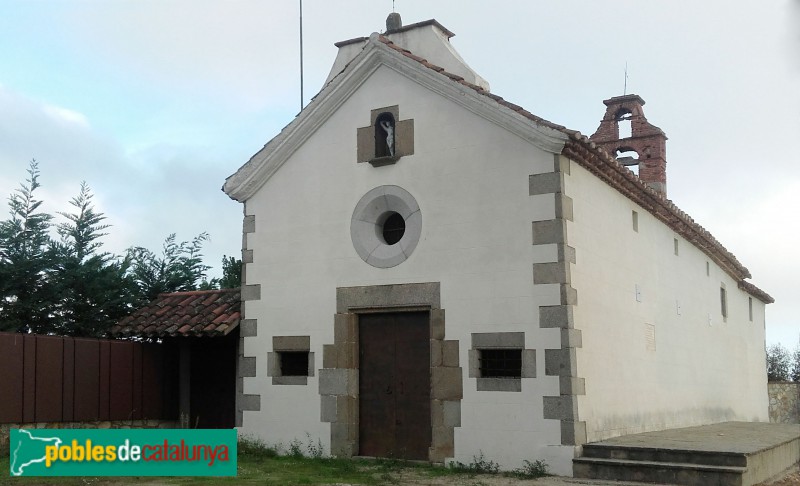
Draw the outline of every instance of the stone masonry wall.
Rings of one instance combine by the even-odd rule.
[[[9,450],[9,444],[10,430],[19,428],[30,429],[129,429],[153,429],[157,428],[164,429],[169,429],[180,428],[177,421],[153,420],[126,420],[122,421],[73,422],[24,423],[8,423],[0,424],[0,454],[8,454]]]
[[[769,403],[769,414],[770,422],[775,423],[791,423],[795,424],[800,423],[800,383],[792,382],[770,382],[768,385]]]

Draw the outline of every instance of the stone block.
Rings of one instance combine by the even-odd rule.
[[[561,395],[585,395],[585,379],[583,378],[568,376],[559,376],[560,392]]]
[[[521,378],[477,378],[477,391],[488,391],[511,392],[521,392]]]
[[[256,363],[256,357],[239,357],[238,372],[238,376],[243,377],[255,377],[257,372]]]
[[[357,428],[358,424],[359,411],[358,404],[358,398],[350,396],[337,396],[337,422],[350,424]]]
[[[559,349],[545,349],[545,374],[549,376],[576,376],[577,372],[576,361],[576,353],[575,348],[563,348]]]
[[[274,352],[267,352],[267,376],[271,377],[280,375],[280,371],[279,354]]]
[[[534,284],[551,284],[555,283],[562,284],[566,284],[570,282],[570,276],[568,266],[562,262],[551,262],[549,263],[537,263],[533,264],[533,278]]]
[[[561,305],[578,305],[577,294],[577,290],[572,287],[568,284],[561,284],[560,287]],[[569,269],[567,266],[567,272]]]
[[[339,368],[345,368],[358,369],[358,350],[356,342],[345,342],[347,343],[340,344],[335,347],[337,348],[338,360],[337,358]]]
[[[442,341],[442,365],[446,367],[457,367],[460,365],[459,360],[459,342],[454,340],[447,341]]]
[[[414,155],[414,119],[408,119],[406,120],[397,120],[395,127],[395,154],[398,156]]]
[[[543,244],[550,244],[554,243],[559,244],[563,244],[567,242],[566,225],[563,219],[551,219],[553,220],[536,221],[532,223],[532,241],[534,245]]]
[[[444,400],[457,400],[463,398],[463,393],[462,370],[460,367],[438,367],[432,369],[432,398]]]
[[[273,350],[278,351],[308,351],[310,348],[310,336],[273,336],[272,340],[273,344]]]
[[[442,401],[443,408],[444,422],[444,427],[461,427],[461,401]]]
[[[540,328],[574,328],[573,308],[569,305],[561,305],[557,306],[539,306],[539,324]]]
[[[536,378],[536,349],[522,349],[522,365],[521,376],[524,378]]]
[[[436,449],[447,446],[452,447],[454,440],[454,432],[453,428],[449,427],[432,427],[432,448]]]
[[[338,368],[338,355],[337,346],[330,344],[324,344],[323,347],[323,368]]]
[[[337,313],[334,317],[334,342],[337,346],[347,342],[357,342],[358,328],[358,319],[357,314],[349,313]]]
[[[239,399],[239,405],[237,408],[244,411],[260,411],[260,395],[248,394],[243,394],[238,397]]]
[[[431,339],[436,340],[444,340],[445,336],[445,309],[431,309],[430,314],[430,327]]]
[[[242,263],[245,264],[249,263],[253,263],[254,259],[254,255],[253,250],[242,250]]]
[[[382,285],[378,286],[346,287],[337,288],[337,313],[345,313],[354,308],[397,307],[412,306],[428,306],[432,309],[440,309],[440,282],[429,282],[427,283]]]
[[[255,284],[253,285],[243,285],[240,290],[241,294],[241,300],[244,301],[260,300],[261,296],[261,284]]]
[[[243,319],[240,323],[240,337],[257,337],[257,319]]]
[[[572,247],[568,245],[558,245],[557,249],[558,255],[558,261],[571,263],[576,265],[576,250]]]
[[[354,430],[358,430],[353,425],[346,423],[333,423],[330,425],[331,429],[331,444],[332,450],[349,449],[348,445],[356,441],[356,434]]]
[[[554,154],[554,172],[561,172],[568,175],[571,173],[571,162],[569,158],[560,154]]]
[[[273,385],[308,385],[308,376],[274,376],[271,381]]]
[[[255,224],[255,215],[246,215],[243,219],[243,233],[245,234],[250,233],[254,233],[256,228]]]
[[[357,128],[357,162],[367,162],[375,157],[375,145],[374,130],[373,126],[363,127]]]
[[[476,349],[469,349],[468,352],[468,376],[474,378],[480,376],[480,351]]]
[[[525,339],[524,332],[497,332],[493,333],[471,333],[472,348],[524,348],[525,344]]]
[[[572,221],[574,216],[573,206],[573,202],[572,198],[563,194],[555,194],[555,214],[556,218]]]
[[[563,445],[574,445],[579,446],[584,444],[587,442],[586,423],[582,421],[576,422],[569,420],[561,420],[561,441]]]
[[[442,350],[442,341],[438,340],[430,340],[430,363],[431,367],[438,367],[442,366],[443,353]]]
[[[444,409],[442,400],[431,400],[431,427],[444,427]]]
[[[561,348],[582,348],[582,331],[575,329],[561,329]]]
[[[325,422],[333,423],[337,422],[337,397],[332,395],[321,395],[321,414],[320,421]]]
[[[338,368],[339,369],[329,369],[325,368],[320,370],[319,375],[319,395],[336,395],[357,396],[358,392],[358,370]]]
[[[572,421],[577,417],[577,401],[573,395],[561,395],[559,396],[547,396],[543,397],[543,418],[548,419],[552,419]]]
[[[557,172],[550,172],[548,173],[535,174],[529,176],[529,196],[544,194],[557,193],[562,192],[563,184],[563,175]]]

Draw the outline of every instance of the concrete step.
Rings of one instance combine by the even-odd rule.
[[[727,466],[687,463],[589,457],[581,457],[573,460],[573,473],[575,477],[583,478],[660,483],[665,484],[693,486],[742,486],[746,467],[736,466]]]
[[[660,448],[613,445],[604,444],[584,444],[582,457],[640,461],[695,464],[719,466],[747,467],[747,457],[744,453],[713,451],[683,450]]]

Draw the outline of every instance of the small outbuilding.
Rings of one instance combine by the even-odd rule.
[[[177,292],[159,294],[156,299],[122,320],[112,328],[111,333],[114,337],[154,340],[162,343],[169,352],[178,356],[177,362],[178,368],[179,421],[181,426],[189,428],[232,428],[235,424],[235,406],[240,315],[240,289],[217,290]]]

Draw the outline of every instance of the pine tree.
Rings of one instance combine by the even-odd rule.
[[[103,223],[106,218],[103,214],[95,211],[89,186],[83,181],[78,195],[69,202],[77,211],[73,213],[59,212],[67,221],[56,226],[62,241],[55,246],[57,258],[52,270],[52,278],[58,298],[53,315],[53,328],[58,334],[78,336],[101,336],[112,325],[133,310],[136,299],[136,287],[133,279],[128,276],[129,260],[120,260],[109,253],[100,251],[102,244],[99,239],[107,234],[102,232],[111,226]]]
[[[47,333],[50,329],[49,316],[56,297],[48,280],[48,271],[55,258],[54,247],[48,233],[52,216],[39,211],[42,201],[36,199],[35,192],[40,186],[38,164],[33,159],[27,172],[29,176],[9,198],[10,219],[0,222],[0,330],[7,331]]]

